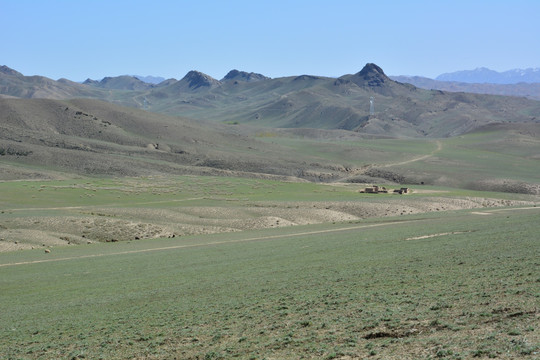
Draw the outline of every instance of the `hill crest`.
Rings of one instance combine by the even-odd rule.
[[[234,69],[230,71],[229,71],[221,81],[234,80],[250,82],[270,79],[270,78],[258,73],[241,71]]]
[[[3,66],[0,66],[0,73],[11,76],[23,76],[23,74],[5,65],[1,65]]]
[[[210,76],[201,72],[195,70],[191,70],[178,82],[187,84],[189,88],[194,90],[202,87],[206,87],[211,88],[211,87],[220,86],[221,82]]]

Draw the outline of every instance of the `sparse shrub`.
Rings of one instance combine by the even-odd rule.
[[[0,148],[0,156],[10,155],[15,156],[27,156],[31,154],[33,152],[31,151],[21,150],[17,150],[10,147],[6,148]]]
[[[450,350],[441,349],[437,351],[436,356],[439,358],[441,358],[452,355],[454,351]]]

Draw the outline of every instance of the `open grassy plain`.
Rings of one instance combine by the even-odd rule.
[[[223,177],[180,176],[49,181],[14,181],[0,183],[0,233],[3,250],[27,249],[0,253],[0,359],[45,359],[62,358],[113,359],[146,358],[208,359],[359,358],[392,359],[438,358],[537,358],[539,351],[539,211],[537,196],[417,186],[409,196],[359,194],[360,184],[323,184]]]
[[[158,177],[142,178],[78,179],[47,181],[16,181],[0,183],[0,210],[2,217],[0,221],[0,251],[101,242],[111,242],[240,231],[359,220],[374,217],[386,217],[452,210],[504,206],[531,206],[537,203],[538,197],[529,195],[481,192],[425,186],[413,186],[413,193],[407,196],[360,194],[363,184],[345,183],[328,184],[225,177],[196,176]]]
[[[0,325],[0,359],[50,359],[54,358],[121,359],[133,358],[222,359],[233,358],[250,359],[318,358],[337,359],[498,358],[502,359],[537,358],[540,350],[539,320],[540,294],[538,223],[540,207],[505,207],[431,213],[239,232],[75,246],[54,247],[48,255],[42,249],[0,253]]]

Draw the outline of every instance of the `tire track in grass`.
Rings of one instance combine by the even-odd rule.
[[[327,233],[331,233],[369,228],[424,221],[420,219],[415,220],[395,221],[376,224],[365,225],[344,227],[333,229],[321,230],[287,234],[262,236],[243,239],[219,241],[206,243],[178,245],[146,249],[122,251],[118,252],[85,255],[68,257],[51,259],[45,259],[12,263],[0,264],[0,267],[35,264],[41,263],[65,261],[119,255],[133,254],[178,249],[220,245],[270,240],[286,238],[292,238],[310,235],[318,235]]]
[[[407,164],[424,160],[434,156],[434,155],[442,150],[443,146],[441,141],[437,140],[435,142],[436,148],[435,150],[428,154],[418,157],[403,161],[394,163],[387,164],[379,166],[383,168],[388,167],[398,166]]]
[[[414,220],[394,221],[376,224],[353,226],[344,227],[333,229],[321,230],[287,234],[274,235],[255,237],[243,239],[220,241],[206,243],[178,245],[154,248],[135,250],[131,250],[118,252],[76,256],[70,257],[38,260],[0,264],[0,268],[2,267],[33,264],[41,263],[65,261],[90,258],[109,256],[132,254],[159,251],[208,246],[214,246],[228,244],[270,240],[275,239],[299,237],[309,235],[315,235],[345,231],[377,227],[424,221],[424,219],[416,219]],[[540,207],[523,207],[519,208],[510,208],[485,210],[484,213],[505,211],[524,210],[539,210]]]

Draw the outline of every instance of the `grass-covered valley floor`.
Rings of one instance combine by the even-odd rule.
[[[539,352],[539,225],[540,207],[536,196],[415,186],[409,195],[359,194],[360,184],[336,184],[290,183],[267,180],[188,176],[169,178],[86,179],[42,182],[18,181],[1,183],[1,234],[4,250],[27,249],[0,253],[0,359],[51,359],[56,358],[117,359],[140,358],[214,359],[356,358],[394,359],[536,358]]]
[[[412,186],[412,193],[404,196],[387,194],[376,195],[358,193],[366,185],[339,183],[327,184],[223,177],[179,176],[174,177],[121,178],[113,179],[78,179],[51,181],[17,181],[0,183],[2,198],[0,205],[2,219],[0,223],[0,251],[105,242],[111,242],[240,231],[359,220],[374,217],[387,217],[453,210],[503,206],[530,206],[536,204],[537,196],[472,191],[426,186]]]

